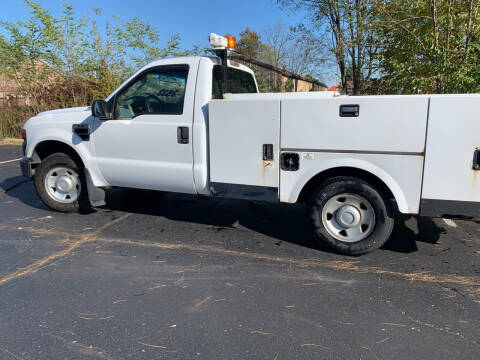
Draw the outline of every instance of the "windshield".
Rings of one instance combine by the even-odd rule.
[[[236,69],[228,68],[228,92],[233,94],[240,93],[257,93],[257,89],[254,78],[252,74],[241,70]],[[212,99],[222,99],[221,72],[221,66],[216,64],[213,68],[212,91]]]

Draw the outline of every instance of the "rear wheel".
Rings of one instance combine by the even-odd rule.
[[[36,191],[41,200],[49,207],[60,212],[78,212],[86,203],[87,190],[84,178],[83,167],[72,159],[69,155],[62,153],[55,153],[45,158],[35,170],[34,182]]]
[[[369,253],[381,247],[389,238],[393,229],[394,222],[392,206],[381,190],[376,188],[365,181],[354,177],[342,176],[326,180],[314,191],[307,206],[307,216],[317,238],[337,252],[348,255],[359,255]]]

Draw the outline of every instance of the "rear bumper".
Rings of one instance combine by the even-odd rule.
[[[20,161],[20,165],[21,171],[23,176],[27,178],[32,178],[34,174],[34,171],[32,167],[32,159],[27,157],[23,157]]]

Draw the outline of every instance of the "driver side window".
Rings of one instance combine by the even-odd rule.
[[[117,97],[115,102],[114,119],[129,119],[144,114],[175,114],[179,115],[183,113],[184,98],[188,71],[187,67],[170,67],[152,70],[141,75],[123,90]]]

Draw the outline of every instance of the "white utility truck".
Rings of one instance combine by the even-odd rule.
[[[211,35],[210,40],[218,56],[206,57],[183,57],[156,61],[139,70],[104,100],[95,100],[91,106],[43,112],[27,121],[24,127],[24,157],[20,164],[25,177],[34,177],[36,191],[45,204],[58,211],[73,212],[87,205],[99,206],[104,204],[104,188],[123,187],[202,195],[288,203],[305,202],[307,215],[316,238],[341,253],[355,255],[371,252],[384,244],[392,232],[395,213],[472,218],[477,216],[480,202],[480,105],[480,95],[400,96],[338,96],[327,92],[259,94],[253,71],[227,58],[228,48],[234,48],[234,38]]]

